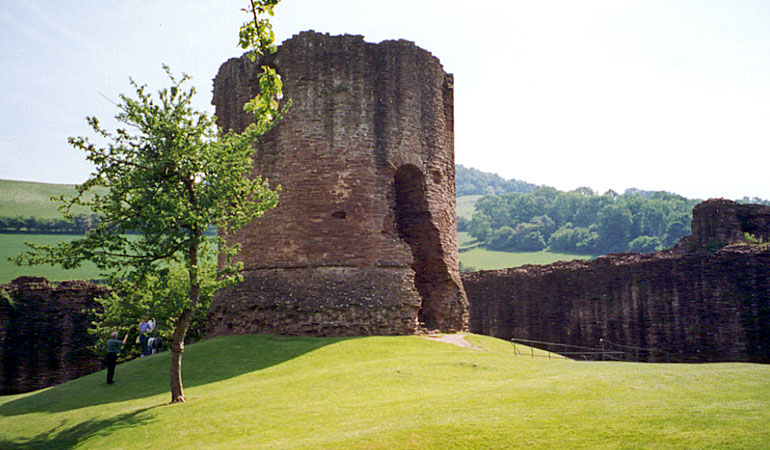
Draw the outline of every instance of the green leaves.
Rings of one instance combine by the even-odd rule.
[[[251,178],[252,143],[261,134],[256,125],[243,133],[218,134],[214,118],[191,107],[194,89],[186,88],[187,74],[177,79],[166,66],[171,85],[154,95],[144,86],[132,81],[134,96],[122,95],[117,118],[127,127],[111,132],[103,129],[96,118],[89,118],[88,122],[96,135],[106,140],[106,145],[96,146],[86,137],[70,138],[70,144],[84,152],[95,167],[93,176],[77,188],[78,193],[73,199],[64,199],[63,208],[67,212],[73,205],[88,205],[97,219],[96,224],[83,238],[53,246],[30,246],[30,250],[16,259],[19,264],[60,264],[67,268],[76,267],[86,260],[94,262],[106,278],[118,279],[158,272],[189,258],[191,250],[219,244],[225,253],[232,251],[219,238],[205,235],[204,231],[214,224],[227,233],[241,227],[277,204],[278,194],[261,177]],[[260,114],[268,114],[275,103],[260,106]],[[232,267],[223,267],[219,275],[231,277]],[[199,263],[187,260],[188,268]],[[95,189],[98,195],[88,196]],[[271,87],[280,89],[280,84]]]
[[[260,19],[259,15],[267,14],[273,16],[273,9],[281,0],[250,0],[251,8],[242,10],[250,15],[251,20],[242,25],[239,34],[239,47],[250,51],[246,54],[253,61],[260,60],[262,72],[258,75],[260,90],[258,94],[244,105],[244,110],[254,115],[256,127],[253,131],[260,135],[268,131],[280,117],[279,104],[282,97],[282,84],[280,76],[268,63],[268,55],[276,52],[275,38],[271,24],[267,18]]]

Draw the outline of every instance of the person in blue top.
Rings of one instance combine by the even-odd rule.
[[[122,347],[126,343],[128,336],[127,332],[122,341],[118,340],[118,332],[116,331],[111,334],[111,338],[107,340],[106,345],[107,352],[106,354],[107,376],[107,384],[114,384],[114,374],[118,355]]]
[[[151,352],[148,346],[149,336],[150,332],[152,332],[152,326],[148,316],[143,316],[140,321],[139,325],[137,327],[139,334],[139,341],[141,348],[142,353],[141,357],[149,356]]]

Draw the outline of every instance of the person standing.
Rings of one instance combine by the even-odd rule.
[[[122,347],[126,342],[128,338],[128,334],[127,332],[122,341],[118,340],[118,332],[116,331],[111,334],[111,338],[107,340],[106,346],[107,350],[106,356],[107,374],[107,384],[114,384],[114,374],[118,355]]]
[[[149,322],[149,316],[143,316],[140,321],[139,325],[137,327],[139,334],[139,341],[141,348],[141,357],[144,357],[150,355],[148,344],[149,338],[149,334],[152,330],[151,326]]]

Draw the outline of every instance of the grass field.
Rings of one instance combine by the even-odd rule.
[[[534,252],[512,252],[494,251],[481,248],[474,248],[474,249],[460,253],[460,260],[464,267],[472,267],[478,270],[490,270],[516,267],[529,264],[544,265],[559,261],[568,261],[576,259],[590,259],[591,255],[580,255],[556,253],[546,251]]]
[[[64,194],[71,196],[76,193],[74,185],[54,184],[6,180],[0,180],[0,216],[16,216],[46,218],[62,218],[61,214],[58,210],[59,202],[50,201],[50,197]],[[90,213],[89,209],[81,208],[72,210],[76,213]]]
[[[483,196],[479,195],[470,195],[468,196],[463,196],[457,197],[456,202],[456,213],[458,217],[465,217],[469,220],[472,216],[475,208],[475,202]]]
[[[29,249],[23,243],[28,242],[50,245],[58,241],[76,239],[80,236],[64,235],[18,234],[0,234],[0,284],[8,283],[17,277],[23,275],[44,277],[51,281],[76,280],[90,280],[99,278],[98,272],[93,264],[87,263],[76,269],[66,271],[59,266],[41,265],[28,267],[15,265],[7,259],[13,257]]]
[[[522,266],[528,264],[549,264],[559,261],[568,261],[576,259],[590,259],[594,256],[588,255],[581,255],[551,252],[547,251],[531,252],[512,252],[494,251],[479,247],[459,252],[460,260],[464,267],[471,267],[477,270],[491,270]],[[473,243],[473,238],[466,232],[458,232],[458,244],[461,249]]]
[[[484,350],[462,348],[420,337],[317,338],[285,338],[251,335],[210,339],[187,347],[183,361],[187,404],[168,406],[168,352],[118,365],[115,385],[106,386],[104,371],[35,393],[0,397],[0,449],[15,449],[254,448],[277,449],[462,449],[485,448],[568,449],[762,449],[770,447],[770,366],[751,364],[679,364],[591,363],[515,356],[509,343],[471,334],[467,339]]]

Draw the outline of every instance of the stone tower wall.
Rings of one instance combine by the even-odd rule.
[[[284,82],[284,97],[293,103],[282,121],[257,144],[254,156],[255,173],[282,187],[279,206],[228,239],[242,244],[241,259],[245,266],[244,283],[215,297],[209,315],[208,335],[255,332],[326,335],[413,334],[420,326],[447,331],[465,329],[468,320],[467,301],[459,276],[456,234],[453,133],[453,88],[451,75],[446,74],[437,58],[408,41],[388,41],[378,44],[366,43],[361,36],[330,36],[306,31],[283,43],[272,59]],[[213,98],[220,127],[241,131],[250,121],[241,106],[257,92],[256,75],[259,66],[245,57],[225,62],[216,78]]]

